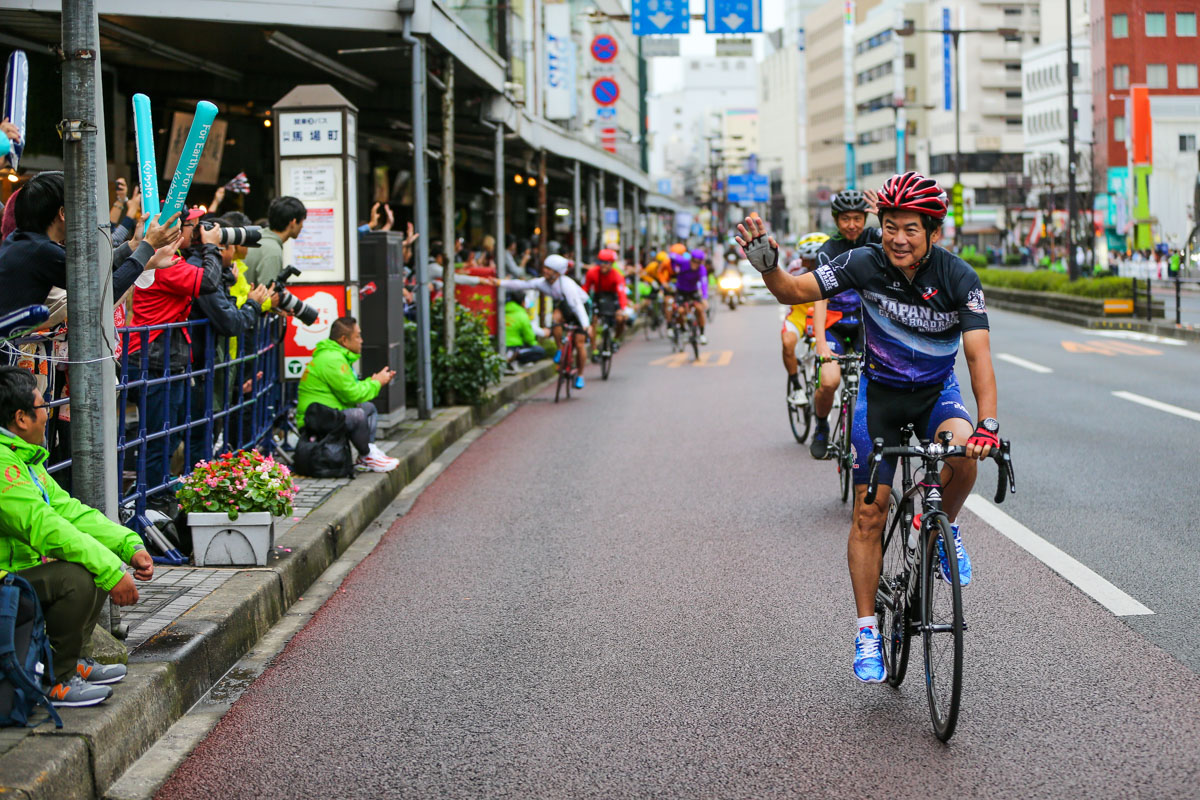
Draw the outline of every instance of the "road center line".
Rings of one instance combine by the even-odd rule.
[[[1091,569],[1040,536],[978,494],[971,494],[964,503],[971,511],[1012,541],[1024,549],[1117,616],[1150,615],[1155,613]]]
[[[1038,373],[1046,374],[1054,371],[1050,368],[1007,353],[998,353],[997,358]]]
[[[1155,409],[1200,422],[1200,413],[1176,406],[1158,401],[1133,393],[1125,391],[1115,391],[1111,393],[1117,397]]]

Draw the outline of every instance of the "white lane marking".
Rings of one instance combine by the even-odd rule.
[[[1046,374],[1054,371],[1050,368],[1007,353],[998,353],[997,358],[1038,373]]]
[[[1089,335],[1093,335],[1105,337],[1125,339],[1178,346],[1185,346],[1187,343],[1183,340],[1134,331],[1093,329],[1088,331]]]
[[[1115,391],[1111,393],[1117,397],[1155,409],[1200,422],[1200,412],[1193,411],[1159,401],[1126,391]]]
[[[1085,565],[1041,537],[978,494],[971,494],[966,501],[965,506],[1005,536],[1024,549],[1117,616],[1150,615],[1155,613]]]

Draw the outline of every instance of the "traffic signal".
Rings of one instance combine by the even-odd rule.
[[[960,229],[963,226],[965,218],[963,196],[963,185],[960,183],[955,183],[952,188],[951,196],[952,208],[952,212],[955,223],[956,229]]]

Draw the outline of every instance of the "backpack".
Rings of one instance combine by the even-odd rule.
[[[43,615],[38,597],[29,582],[18,575],[8,573],[0,582],[0,727],[15,726],[26,726],[31,713],[37,705],[44,706],[59,729],[63,727],[62,720],[41,685],[41,680],[36,671],[39,661],[43,664],[46,676],[53,675],[52,655]]]
[[[293,464],[294,471],[301,476],[316,478],[338,478],[354,476],[354,460],[346,430],[345,415],[340,411],[318,403],[311,403],[305,414],[305,426],[300,432],[300,439],[294,451]]]

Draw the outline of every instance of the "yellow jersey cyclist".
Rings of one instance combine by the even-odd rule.
[[[793,304],[783,322],[780,333],[782,349],[782,358],[788,377],[788,395],[801,391],[798,375],[799,367],[797,348],[806,333],[813,304],[809,303]],[[819,250],[829,238],[825,233],[815,232],[802,237],[797,243],[796,256],[787,266],[788,273],[796,277],[816,267]]]
[[[826,359],[845,354],[847,339],[851,341],[854,351],[862,352],[862,333],[859,295],[853,290],[847,290],[826,300],[820,300],[813,304],[811,332],[817,357]],[[831,208],[838,231],[821,246],[818,261],[823,264],[852,249],[881,241],[880,229],[867,227],[867,213],[874,210],[874,193],[854,190],[845,190],[835,194],[831,200]],[[816,427],[810,447],[810,454],[817,459],[824,459],[828,453],[830,427],[828,418],[833,407],[834,395],[841,381],[841,366],[831,360],[820,365],[820,384],[815,393],[813,402]]]
[[[920,439],[935,440],[940,431],[952,434],[951,445],[964,445],[966,456],[947,460],[942,472],[944,510],[953,522],[975,482],[978,462],[998,446],[997,397],[984,295],[977,273],[962,260],[937,245],[947,211],[945,195],[934,181],[913,171],[890,178],[877,196],[883,242],[854,249],[809,273],[794,278],[778,268],[778,247],[756,214],[740,225],[738,241],[752,265],[762,273],[767,286],[781,302],[802,304],[855,288],[861,296],[865,334],[865,365],[853,422],[855,502],[848,546],[848,561],[857,613],[853,674],[862,682],[879,683],[886,679],[874,603],[882,566],[881,542],[896,459],[886,460],[879,467],[879,490],[874,504],[865,504],[872,439],[882,437],[886,446],[899,446],[903,427],[912,423]],[[961,340],[980,420],[973,426],[953,370]],[[973,572],[956,523],[952,527],[961,584],[969,584]],[[938,549],[941,579],[948,580],[948,554]]]

